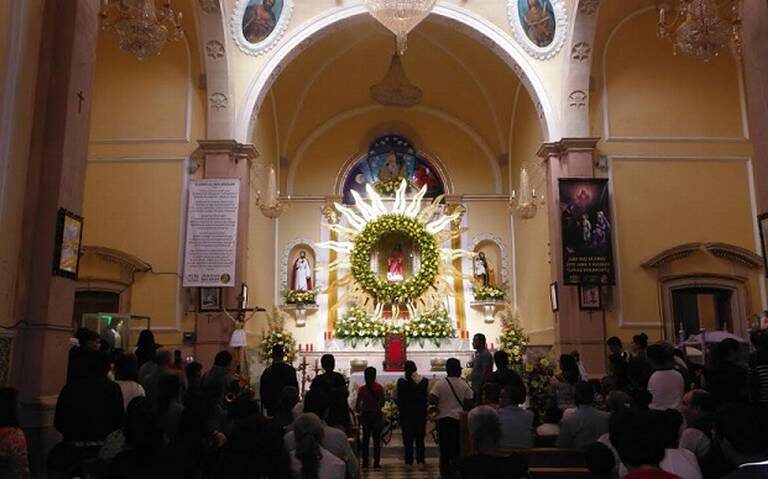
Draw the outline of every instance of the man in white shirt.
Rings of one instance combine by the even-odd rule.
[[[429,396],[430,403],[438,405],[438,427],[440,454],[440,465],[441,477],[451,477],[452,472],[451,461],[459,456],[460,450],[460,434],[459,427],[461,415],[471,407],[473,392],[465,380],[461,379],[461,364],[457,358],[449,358],[446,362],[447,377],[437,382],[432,389]]]
[[[682,398],[685,391],[685,382],[682,374],[673,368],[674,364],[673,356],[671,346],[666,344],[653,344],[647,348],[646,352],[648,360],[654,370],[649,379],[647,388],[653,398],[648,408],[658,410],[674,409],[679,410],[681,405]]]

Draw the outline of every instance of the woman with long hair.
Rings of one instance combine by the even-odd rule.
[[[0,477],[4,478],[9,477],[26,479],[32,477],[30,472],[27,451],[27,443],[25,435],[19,426],[17,414],[18,406],[18,392],[12,388],[0,388]]]
[[[381,438],[381,434],[383,427],[383,420],[382,409],[384,402],[384,391],[382,386],[376,382],[376,369],[373,367],[367,367],[364,372],[365,384],[358,389],[357,404],[356,408],[360,415],[360,422],[363,432],[363,437],[361,446],[362,452],[363,469],[367,469],[369,464],[369,444],[372,435],[373,437],[374,463],[374,469],[380,469]]]
[[[296,443],[296,449],[290,452],[292,476],[296,479],[344,479],[346,472],[345,463],[321,446],[323,435],[323,425],[318,416],[312,413],[301,414],[294,422],[293,427]]]
[[[417,369],[416,364],[412,361],[405,361],[405,373],[403,378],[397,379],[396,400],[398,407],[402,429],[406,465],[412,465],[414,461],[414,445],[415,443],[416,460],[417,464],[425,464],[425,446],[424,441],[426,429],[428,383],[427,379],[420,376],[416,373]]]

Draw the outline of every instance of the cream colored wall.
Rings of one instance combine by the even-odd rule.
[[[641,263],[665,249],[685,242],[714,241],[731,243],[757,252],[751,194],[751,146],[745,138],[740,79],[733,57],[727,52],[706,64],[672,53],[671,43],[655,36],[656,12],[640,1],[633,1],[634,11],[629,4],[606,3],[602,6],[595,43],[593,73],[595,90],[591,96],[590,114],[593,136],[602,137],[596,154],[608,156],[608,170],[595,170],[596,175],[611,178],[614,237],[618,284],[614,289],[614,302],[607,314],[607,336],[616,335],[627,340],[642,330],[655,340],[662,334],[657,271],[642,268]],[[733,274],[731,264],[701,254],[670,264],[670,274],[714,273]],[[749,273],[749,309],[754,312],[761,310],[760,277],[755,273]]]
[[[37,0],[13,1],[2,2],[0,17],[0,76],[2,88],[0,92],[0,115],[7,115],[11,125],[2,125],[4,131],[0,143],[0,180],[5,185],[0,190],[0,256],[0,326],[9,326],[17,322],[19,318],[14,317],[14,299],[16,294],[18,263],[29,154],[29,148],[34,111],[34,103],[43,2]],[[12,9],[23,9],[18,15],[23,23],[18,26],[19,37],[11,40],[10,22],[17,22],[17,15],[10,13]],[[9,48],[15,42],[19,50],[13,53]],[[18,58],[18,64],[7,64],[13,57]]]
[[[332,125],[325,125],[322,134],[315,140],[307,143],[293,161],[292,166],[295,170],[292,183],[288,178],[286,192],[292,196],[333,194],[336,178],[345,162],[360,155],[377,135],[388,132],[378,130],[377,126],[400,122],[419,134],[420,142],[414,146],[438,160],[445,168],[457,194],[496,193],[496,184],[502,184],[500,176],[494,177],[492,165],[495,161],[465,129],[429,112],[420,110],[408,110],[405,116],[403,110],[372,106],[370,110]]]
[[[155,273],[138,273],[130,291],[130,313],[150,316],[159,342],[171,348],[181,346],[182,332],[195,330],[195,315],[185,313],[191,300],[180,284],[183,267],[184,216],[186,209],[186,185],[191,177],[188,172],[189,156],[197,149],[197,140],[205,138],[205,92],[197,87],[201,70],[192,5],[179,5],[184,15],[186,39],[166,46],[159,56],[141,61],[117,48],[114,37],[103,32],[99,34],[91,123],[91,137],[84,203],[85,222],[83,244],[115,248],[150,262]],[[80,275],[92,276],[87,263]],[[193,176],[200,177],[202,169]]]
[[[516,278],[516,299],[521,325],[529,334],[531,344],[552,344],[554,339],[554,316],[551,310],[549,295],[549,285],[551,281],[549,247],[549,228],[547,216],[547,205],[539,204],[536,216],[531,219],[523,219],[517,215],[513,218]],[[525,165],[531,179],[531,186],[543,192],[545,187],[544,168],[535,155],[543,140],[534,106],[529,96],[523,90],[518,94],[511,138],[510,159],[513,188],[518,189],[520,169]]]

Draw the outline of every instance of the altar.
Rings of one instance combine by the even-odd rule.
[[[350,375],[349,388],[349,405],[354,408],[357,398],[357,392],[359,388],[365,384],[364,376],[364,372],[355,372]],[[399,379],[404,377],[404,372],[400,371],[383,371],[377,373],[376,381],[386,389],[391,384],[393,388]],[[426,371],[422,373],[416,372],[422,377],[426,378],[429,382],[428,390],[431,390],[434,382],[447,376],[446,371]]]

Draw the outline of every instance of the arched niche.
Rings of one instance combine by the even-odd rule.
[[[485,233],[475,236],[472,241],[471,250],[475,253],[484,252],[491,272],[490,284],[506,291],[512,286],[509,284],[508,253],[502,238],[492,233]]]
[[[306,238],[297,238],[286,243],[280,261],[281,268],[280,275],[280,292],[282,297],[292,288],[293,266],[302,251],[304,251],[312,269],[312,289],[317,288],[317,276],[315,269],[317,266],[317,255],[313,247],[314,241]]]

